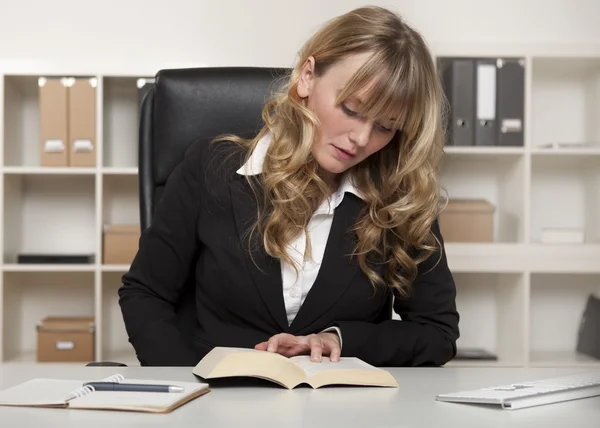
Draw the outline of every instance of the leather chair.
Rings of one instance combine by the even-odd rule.
[[[191,143],[199,139],[206,144],[219,134],[232,133],[247,137],[255,135],[262,126],[261,112],[266,99],[281,78],[285,78],[289,70],[280,68],[242,67],[216,67],[161,70],[156,74],[155,83],[142,98],[139,128],[139,198],[140,222],[142,231],[149,227],[152,222],[154,208],[161,196],[168,178],[172,171],[183,159],[185,153]],[[176,309],[178,326],[182,329],[191,329],[195,320],[195,283],[190,279]],[[118,361],[89,362],[87,366],[112,365],[124,365]]]

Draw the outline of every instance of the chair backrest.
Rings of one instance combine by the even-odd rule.
[[[151,225],[155,206],[160,198],[167,180],[174,169],[183,159],[186,151],[193,142],[198,140],[207,143],[220,134],[231,133],[247,137],[256,135],[262,126],[262,109],[268,96],[278,85],[278,80],[286,76],[289,70],[277,68],[241,67],[199,68],[162,70],[157,73],[152,89],[146,91],[141,103],[139,135],[139,196],[140,220],[142,232]],[[190,267],[190,274],[182,296],[176,308],[178,326],[184,332],[191,333],[196,322],[195,311],[195,285],[192,274],[194,267]]]
[[[172,171],[183,159],[185,152],[193,141],[199,139],[207,143],[219,134],[232,133],[243,136],[254,136],[262,126],[261,112],[267,97],[277,85],[279,79],[287,75],[288,69],[251,67],[215,67],[162,70],[157,73],[153,88],[146,93],[141,104],[139,136],[139,165],[140,219],[142,231],[151,224],[154,208]]]

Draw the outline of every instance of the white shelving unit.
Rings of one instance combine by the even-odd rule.
[[[600,366],[600,362],[575,353],[577,327],[588,295],[600,292],[600,149],[579,144],[600,141],[600,46],[522,46],[432,45],[435,56],[456,57],[523,57],[526,65],[525,140],[524,147],[447,147],[440,181],[451,197],[483,197],[494,204],[494,243],[447,243],[448,259],[457,284],[457,302],[461,317],[459,346],[484,348],[498,355],[498,361],[477,362],[453,361],[449,365],[536,366]],[[128,265],[104,265],[101,258],[103,224],[113,222],[138,223],[137,139],[138,121],[137,78],[152,76],[161,68],[192,67],[198,64],[164,63],[107,69],[103,64],[49,63],[41,61],[0,61],[0,213],[2,217],[0,233],[1,264],[0,289],[0,361],[31,361],[35,359],[35,324],[44,316],[55,314],[95,316],[96,326],[96,359],[137,363],[127,339],[118,304],[117,288]],[[39,167],[39,111],[37,105],[37,77],[49,75],[97,77],[97,167],[47,168]],[[16,254],[25,251],[76,252],[95,254],[95,263],[88,265],[16,265]],[[583,228],[587,241],[582,244],[551,245],[539,243],[542,227]],[[559,149],[544,148],[547,143],[573,144]]]
[[[0,62],[0,131],[2,144],[0,169],[2,220],[2,266],[0,318],[0,360],[10,362],[36,361],[36,324],[47,315],[74,315],[93,316],[96,324],[95,356],[97,360],[115,360],[138,365],[127,339],[118,304],[117,292],[122,274],[127,271],[129,265],[107,265],[102,262],[103,225],[110,223],[139,224],[137,160],[138,99],[137,78],[153,76],[160,67],[141,67],[140,71],[120,70],[114,74],[72,64]],[[97,162],[95,167],[40,167],[40,127],[37,79],[41,76],[92,76],[97,78]],[[17,256],[19,252],[40,253],[81,253],[94,255],[94,262],[89,264],[55,265],[17,264]]]

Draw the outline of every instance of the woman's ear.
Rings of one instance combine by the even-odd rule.
[[[299,81],[297,87],[297,93],[300,98],[306,98],[311,94],[314,83],[315,73],[315,60],[313,56],[309,56],[304,63],[302,67],[300,72]]]

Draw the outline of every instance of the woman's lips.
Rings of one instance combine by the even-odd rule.
[[[344,160],[349,160],[353,159],[356,155],[356,154],[342,149],[336,146],[332,146],[334,147],[339,158],[343,159]]]

